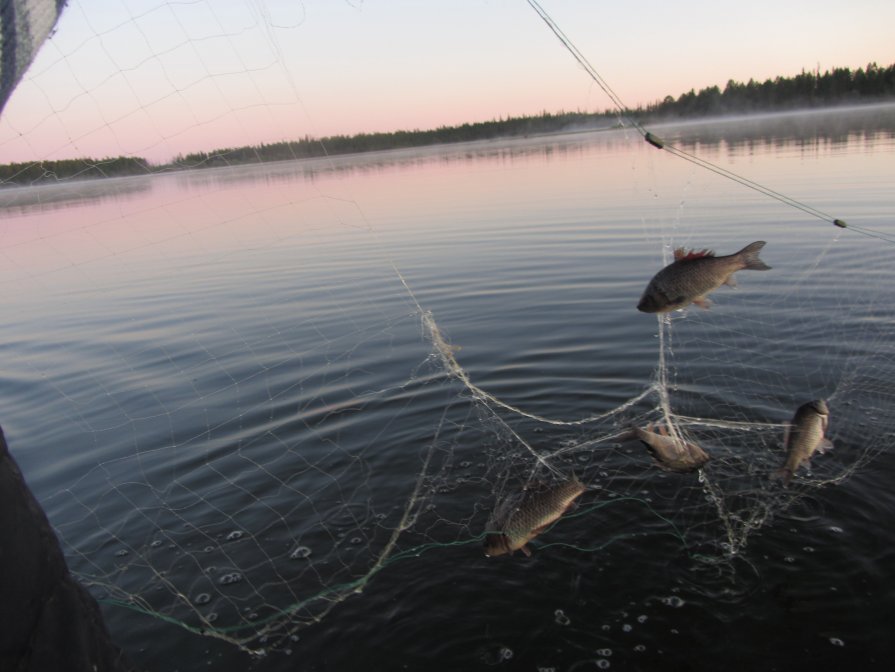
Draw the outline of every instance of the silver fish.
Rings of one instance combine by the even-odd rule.
[[[832,448],[832,443],[824,436],[829,426],[829,408],[824,400],[815,400],[799,406],[784,435],[784,446],[789,452],[786,460],[783,466],[771,474],[771,478],[780,478],[786,486],[798,468],[809,461],[814,452],[822,453],[826,450]]]
[[[487,525],[488,532],[483,542],[486,557],[493,557],[520,550],[528,557],[532,554],[526,544],[561,517],[581,494],[587,489],[574,474],[571,479],[554,485],[526,489],[497,507]]]
[[[706,296],[723,284],[737,286],[732,274],[741,270],[767,270],[771,269],[757,255],[765,245],[765,241],[756,241],[734,254],[717,258],[711,250],[691,251],[679,248],[674,251],[675,261],[658,272],[652,279],[643,294],[637,307],[643,313],[662,313],[680,309],[692,303],[706,309],[712,304]]]
[[[669,435],[665,427],[659,424],[657,432],[652,431],[652,422],[644,429],[634,427],[631,431],[631,437],[640,440],[647,448],[653,457],[657,466],[666,471],[684,473],[695,471],[709,461],[710,457],[702,448],[697,445]]]

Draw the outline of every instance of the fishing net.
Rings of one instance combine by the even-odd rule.
[[[813,504],[892,445],[892,376],[891,232],[879,207],[812,190],[809,174],[787,179],[808,155],[847,165],[846,146],[892,140],[892,129],[861,128],[836,141],[819,132],[808,145],[784,135],[766,140],[733,123],[719,128],[714,142],[691,140],[685,127],[665,135],[686,152],[799,192],[800,198],[868,227],[842,229],[697,166],[669,174],[665,166],[675,161],[624,119],[625,128],[609,132],[346,158],[335,156],[245,168],[223,152],[206,159],[224,167],[82,183],[67,179],[20,188],[21,174],[1,193],[6,350],[4,426],[16,453],[61,538],[72,570],[104,605],[112,623],[124,609],[253,651],[291,651],[303,627],[323,621],[388,573],[407,573],[450,552],[484,563],[482,545],[493,511],[528,488],[545,488],[576,475],[588,488],[577,504],[531,543],[534,554],[557,562],[631,544],[703,567],[723,567],[748,555],[749,540],[782,513]],[[83,45],[49,42],[49,54],[22,83],[21,105],[44,111],[17,129],[13,98],[1,140],[7,149],[59,125],[60,146],[77,148],[82,137],[64,127],[62,110],[91,103],[102,87],[117,86],[129,96],[90,133],[111,134],[124,155],[161,152],[192,132],[232,124],[236,137],[249,134],[245,105],[226,88],[235,80],[252,83],[274,125],[303,106],[295,79],[277,60],[278,31],[307,32],[303,16],[284,21],[250,11],[238,26],[216,13],[208,35],[151,32],[161,18],[210,7],[204,3],[163,3],[98,25]],[[622,324],[652,274],[671,261],[674,248],[714,246],[727,255],[755,239],[765,239],[769,273],[737,273],[740,289],[717,289],[713,308],[637,317],[637,339]],[[834,450],[816,457],[786,487],[768,477],[784,461],[783,428],[799,405],[817,397],[829,401]],[[652,423],[701,446],[712,458],[703,468],[687,475],[663,471],[629,432]],[[192,107],[191,96],[207,88],[228,101],[217,116],[187,115],[183,128],[133,146],[128,129]],[[108,80],[72,81],[70,92],[44,89],[41,77],[60,67],[86,73],[80,61],[104,53],[114,68]],[[182,49],[199,50],[220,39],[232,46],[233,65],[207,63],[195,76],[165,64]],[[169,89],[144,101],[134,83],[143,67],[167,73]],[[564,264],[587,243],[592,277],[565,277]],[[500,208],[520,198],[531,205],[527,221],[499,224]],[[604,275],[601,266],[630,246],[630,270],[622,279]],[[552,161],[570,168],[532,192],[526,180]],[[239,39],[260,33],[271,48],[266,56],[242,47]],[[288,100],[275,100],[264,83],[266,77],[284,76]],[[148,55],[127,60],[115,43],[144,41]],[[425,245],[406,242],[427,212]],[[752,226],[737,214],[763,209],[763,224]],[[400,207],[385,189],[401,181]],[[767,159],[772,149],[789,158],[782,167]],[[569,300],[556,296],[555,287],[577,288]],[[525,269],[500,260],[531,257]],[[76,3],[71,21],[89,21]],[[526,562],[519,554],[486,562]],[[599,209],[609,193],[616,210]],[[602,183],[587,172],[600,164]]]

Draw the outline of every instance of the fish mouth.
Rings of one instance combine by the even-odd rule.
[[[655,286],[651,283],[643,293],[637,306],[638,311],[646,313],[653,313],[668,312],[674,309],[674,303],[662,289]]]
[[[499,556],[505,554],[509,551],[509,541],[504,533],[491,533],[487,535],[483,544],[484,555],[489,558]]]
[[[658,312],[658,307],[653,300],[648,297],[642,297],[637,305],[637,310],[641,312],[648,313],[654,313]]]

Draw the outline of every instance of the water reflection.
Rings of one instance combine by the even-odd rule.
[[[36,207],[49,211],[76,203],[93,203],[128,195],[149,192],[163,183],[180,191],[203,191],[211,187],[228,189],[237,184],[263,184],[278,186],[300,181],[313,184],[328,176],[352,177],[390,170],[414,171],[434,165],[446,166],[486,162],[498,167],[530,161],[548,161],[605,152],[622,151],[643,140],[635,130],[601,128],[544,136],[506,138],[319,158],[172,172],[159,175],[84,181],[69,181],[56,184],[0,190],[0,210],[20,215]],[[666,140],[690,152],[729,157],[772,151],[797,149],[814,152],[834,151],[848,146],[850,152],[869,151],[881,141],[895,138],[894,104],[888,103],[858,107],[721,118],[651,124],[650,128]]]
[[[151,176],[137,176],[82,180],[68,180],[53,184],[7,187],[0,189],[0,211],[7,215],[23,215],[69,208],[74,205],[91,205],[118,200],[122,197],[148,193],[153,187]]]
[[[861,151],[860,145],[867,147],[895,137],[894,107],[891,103],[870,106],[724,118],[672,124],[656,127],[666,140],[693,152],[706,151],[716,154],[734,156],[758,152],[788,150],[795,148],[821,151],[849,146],[849,152]]]
[[[216,169],[186,171],[177,175],[178,184],[187,189],[215,184],[222,185],[243,182],[276,184],[300,179],[313,182],[326,175],[357,176],[392,169],[413,170],[436,163],[443,166],[485,161],[497,165],[585,156],[597,151],[614,151],[628,148],[634,142],[641,142],[640,135],[632,129],[611,129],[601,128],[544,136],[509,138],[338,156]],[[803,148],[819,151],[859,143],[869,146],[879,141],[895,137],[894,105],[888,104],[724,118],[660,124],[654,126],[666,139],[690,151],[704,151],[717,155],[739,155],[772,150]]]

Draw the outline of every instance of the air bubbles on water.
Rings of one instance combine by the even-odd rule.
[[[200,593],[193,600],[194,604],[199,605],[203,605],[208,604],[211,600],[211,595],[208,593]]]
[[[294,560],[297,559],[305,559],[310,556],[312,551],[309,547],[305,546],[299,546],[290,553],[289,558]]]
[[[244,536],[244,532],[240,530],[234,530],[229,533],[226,537],[226,541],[234,541],[239,539]]]
[[[237,583],[242,581],[243,577],[241,573],[237,572],[233,572],[223,575],[218,581],[220,585],[229,585]]]
[[[845,645],[843,640],[839,638],[835,637],[830,637],[829,640],[831,644],[835,646],[842,647]]]
[[[606,669],[610,668],[610,662],[604,658],[599,658],[601,659],[596,660],[595,665],[600,669]]]
[[[662,604],[675,608],[679,608],[683,606],[687,603],[681,598],[677,596],[672,596],[668,597],[665,597],[661,599]]]
[[[631,632],[633,628],[632,627],[631,625],[626,623],[622,625],[622,630],[627,633]]]
[[[150,543],[150,547],[152,548],[156,548],[161,547],[163,542],[160,540],[155,540]]]
[[[499,652],[500,660],[506,661],[513,658],[513,651],[508,647],[502,647]]]
[[[844,530],[840,527],[836,526],[832,526],[828,529],[833,532],[836,533],[842,533],[843,531]]]
[[[117,557],[124,557],[128,555],[129,551],[125,549],[121,549],[117,551],[116,550],[115,555]]]
[[[641,653],[646,651],[646,646],[642,644],[639,644],[634,647],[634,651]]]
[[[610,648],[602,648],[597,650],[597,654],[602,657],[607,658],[612,656],[612,649]]]
[[[646,622],[649,618],[645,615],[639,615],[637,618],[638,623],[642,624]]]
[[[562,609],[556,609],[554,613],[555,621],[557,624],[565,626],[570,624],[570,620],[568,616],[564,612]]]

